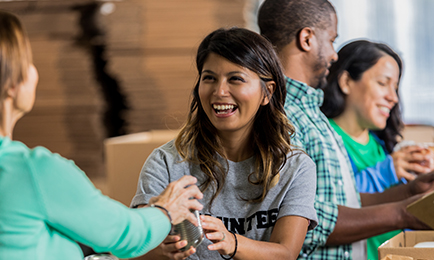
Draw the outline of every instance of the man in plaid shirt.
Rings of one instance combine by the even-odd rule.
[[[337,36],[337,17],[334,7],[326,0],[266,0],[259,11],[258,22],[262,35],[269,39],[276,48],[287,76],[287,98],[285,108],[288,116],[296,128],[296,134],[293,138],[293,144],[302,148],[311,156],[317,167],[317,186],[315,207],[317,211],[319,223],[316,229],[308,232],[298,259],[366,259],[366,245],[364,239],[390,231],[407,228],[416,229],[424,229],[428,227],[406,212],[406,206],[417,199],[424,193],[434,189],[434,172],[418,177],[415,181],[389,189],[382,193],[370,194],[359,194],[355,185],[354,175],[342,140],[329,124],[327,119],[320,110],[323,99],[322,87],[326,82],[329,66],[338,58],[333,46],[333,42]]]

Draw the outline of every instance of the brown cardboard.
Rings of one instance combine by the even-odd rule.
[[[429,226],[434,229],[434,192],[431,192],[420,199],[407,206],[407,211],[409,212],[425,223]]]
[[[413,257],[414,260],[434,260],[434,248],[413,248],[414,245],[420,242],[430,241],[434,241],[434,231],[406,231],[400,233],[384,243],[378,248],[379,259],[383,259],[388,255]]]
[[[385,255],[387,256],[381,259],[382,260],[414,260],[414,258],[413,257],[401,256],[393,255],[387,254],[389,255]]]
[[[138,180],[142,166],[149,155],[154,149],[175,138],[179,130],[151,130],[153,131],[137,133],[118,137],[109,138],[105,140],[104,145],[105,146],[107,182],[107,195],[114,199],[119,201],[128,206],[130,205],[132,199],[136,192]]]

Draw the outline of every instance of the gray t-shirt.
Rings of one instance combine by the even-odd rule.
[[[288,156],[288,160],[281,171],[278,183],[268,193],[263,201],[259,203],[249,203],[244,200],[254,198],[262,191],[260,186],[250,184],[247,179],[248,175],[254,171],[254,157],[240,162],[228,161],[229,169],[223,189],[214,201],[210,209],[209,203],[212,193],[211,188],[203,192],[205,197],[199,201],[205,206],[200,213],[216,217],[222,220],[227,229],[254,240],[263,241],[269,241],[274,224],[279,218],[290,215],[300,216],[310,220],[309,229],[313,229],[317,224],[316,212],[313,206],[316,188],[316,167],[312,160],[305,154],[295,150],[292,156]],[[190,165],[185,162],[181,162],[181,158],[178,153],[173,140],[154,150],[145,162],[140,175],[137,192],[131,203],[132,207],[142,204],[147,204],[150,198],[161,193],[170,182],[180,179],[184,175],[192,175],[198,179],[198,184],[203,182],[205,175],[198,165]],[[186,259],[222,259],[217,251],[208,251],[207,246],[213,242],[205,238],[197,249],[197,253]]]

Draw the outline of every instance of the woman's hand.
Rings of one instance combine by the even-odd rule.
[[[181,251],[179,250],[187,245],[187,241],[185,240],[180,241],[180,236],[178,235],[168,235],[166,238],[159,246],[164,256],[166,256],[171,259],[179,260],[184,259],[193,254],[196,253],[196,249],[193,247],[185,251]]]
[[[210,250],[216,250],[222,255],[232,255],[235,250],[235,239],[233,234],[228,231],[220,219],[210,216],[201,215],[201,224],[206,236],[213,244],[209,245],[208,248]]]
[[[195,184],[197,180],[194,176],[186,175],[176,181],[170,183],[162,193],[158,196],[154,197],[150,199],[149,204],[153,204],[158,205],[165,208],[170,214],[172,220],[172,224],[175,225],[180,223],[186,219],[192,223],[197,226],[198,222],[194,214],[189,210],[200,210],[204,207],[196,199],[202,199],[203,195]]]
[[[434,170],[434,153],[428,151],[428,149],[420,146],[414,145],[404,147],[399,150],[392,153],[391,156],[392,156],[396,174],[399,179],[404,178],[410,181],[415,179],[418,174],[424,174],[430,172]]]

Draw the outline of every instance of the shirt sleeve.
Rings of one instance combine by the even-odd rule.
[[[309,255],[319,247],[325,246],[328,238],[335,228],[338,214],[338,204],[332,199],[336,191],[334,182],[328,173],[328,169],[325,165],[325,160],[323,152],[318,146],[316,140],[305,140],[301,137],[307,137],[307,135],[301,135],[299,129],[297,129],[297,134],[292,138],[293,143],[305,151],[313,160],[316,166],[316,178],[317,182],[314,206],[317,214],[318,224],[313,230],[308,231],[301,251]]]
[[[374,166],[366,168],[362,170],[358,171],[356,167],[352,166],[355,174],[355,178],[358,190],[362,193],[366,193],[383,192],[385,189],[397,184],[400,183],[396,175],[395,171],[392,157],[389,155],[387,155],[386,159],[382,161],[375,164]]]
[[[310,222],[308,229],[311,230],[316,227],[318,222],[316,212],[314,208],[314,203],[316,188],[316,167],[312,160],[306,155],[300,152],[295,152],[296,154],[289,158],[288,161],[291,167],[285,167],[281,174],[287,174],[294,177],[287,190],[284,200],[279,211],[279,217],[290,215],[295,215],[303,217],[309,220]]]
[[[103,195],[93,185],[84,173],[71,161],[64,158],[57,154],[53,154],[44,148],[35,148],[30,155],[29,163],[40,203],[46,216],[47,225],[58,231],[71,239],[90,246],[97,252],[111,252],[118,257],[125,258],[135,257],[143,254],[154,248],[162,242],[169,232],[171,225],[164,213],[155,208],[131,209],[118,202]]]
[[[135,195],[130,206],[132,207],[136,207],[139,205],[147,204],[152,197],[156,196],[162,192],[166,188],[170,182],[176,180],[171,180],[168,170],[168,165],[167,158],[164,156],[162,150],[156,149],[150,154],[141,170],[139,178],[137,190]]]

